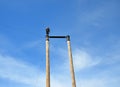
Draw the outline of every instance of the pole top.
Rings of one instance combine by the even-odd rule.
[[[46,33],[48,36],[50,32],[50,28],[48,26],[46,29]]]
[[[68,34],[66,37],[67,41],[70,41],[70,36]]]

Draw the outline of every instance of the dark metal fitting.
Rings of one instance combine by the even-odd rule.
[[[49,26],[47,29],[46,27],[46,34],[49,35],[50,31],[50,30]]]
[[[46,41],[49,41],[49,37],[50,36],[46,35]]]
[[[68,34],[66,37],[67,41],[70,41],[70,36]]]

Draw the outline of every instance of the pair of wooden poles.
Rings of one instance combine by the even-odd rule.
[[[72,87],[76,87],[75,77],[74,72],[73,62],[72,58],[72,54],[70,42],[70,36],[69,35],[67,36],[49,36],[50,29],[48,27],[46,30],[46,87],[50,87],[50,63],[49,59],[50,61],[49,56],[49,38],[66,38],[67,39],[68,51],[70,63],[70,69],[72,81]],[[57,86],[56,85],[56,87],[57,87]]]

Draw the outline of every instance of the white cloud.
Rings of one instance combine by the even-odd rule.
[[[40,71],[36,69],[36,68],[31,65],[24,63],[21,61],[19,61],[12,57],[0,55],[0,78],[4,78],[9,80],[23,84],[29,85],[35,87],[37,87],[43,83],[42,81],[44,80],[44,76],[41,75],[43,74],[39,75],[40,73]],[[39,85],[38,83],[37,79],[38,81],[39,79]]]
[[[78,49],[73,50],[72,55],[73,53],[73,60],[75,71],[80,71],[80,70],[92,67],[100,63],[101,62],[100,58],[95,57],[97,56],[92,56],[91,54],[84,50],[80,49],[76,48]],[[62,65],[58,68],[60,69],[69,70],[69,61],[67,49],[65,49],[59,48],[57,52],[58,53],[59,53],[60,60],[61,59],[63,59]],[[56,52],[55,50],[54,53]]]
[[[56,79],[52,74],[51,83],[51,87],[69,87],[68,83],[69,85],[68,81],[65,81],[65,77],[67,76],[62,76],[62,77],[61,81],[60,78],[57,77]],[[59,76],[59,73],[58,74]]]
[[[100,60],[96,60],[96,58],[93,58],[90,54],[85,51],[78,49],[76,49],[73,53],[74,64],[76,71],[78,71],[85,68],[94,66],[98,64],[99,64]]]
[[[78,85],[77,83],[78,87],[80,86],[81,87],[119,87],[120,76],[119,78],[119,76],[115,76],[115,72],[119,71],[120,70],[119,67],[116,66],[111,68],[109,69],[111,70],[107,69],[104,71],[100,71],[99,73],[95,73],[95,75],[93,75],[93,76],[89,78],[90,77],[84,78],[79,78],[78,81]],[[90,76],[90,73],[89,74]]]
[[[103,78],[97,78],[85,79],[81,80],[78,87],[119,87],[119,84],[118,84],[120,80],[119,78],[107,78],[101,77]]]

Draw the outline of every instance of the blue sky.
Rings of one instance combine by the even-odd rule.
[[[76,80],[77,87],[119,87],[120,75],[120,28],[120,0],[0,0],[0,87],[45,87],[45,28],[49,26],[51,30],[50,35],[71,35],[71,41],[73,56]],[[71,87],[71,80],[69,66],[69,61],[68,57],[66,40],[62,39],[50,39],[50,51],[51,73],[51,87]]]

